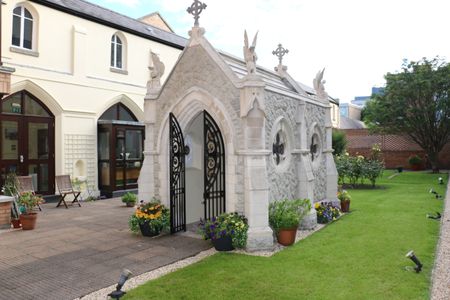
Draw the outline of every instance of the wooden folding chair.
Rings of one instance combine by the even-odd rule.
[[[74,190],[69,175],[58,175],[60,176],[55,176],[56,184],[57,184],[60,195],[61,198],[56,207],[58,207],[63,203],[67,209],[68,207],[65,198],[66,196],[71,194],[74,196],[74,200],[72,202],[73,205],[76,201],[81,208],[81,205],[78,199],[81,193],[81,191]]]
[[[32,176],[16,176],[18,184],[17,190],[19,193],[30,192],[34,195],[38,196],[42,196],[41,195],[37,195],[35,192],[34,186],[33,185]],[[43,211],[42,210],[39,204],[37,204],[38,209],[41,211]]]

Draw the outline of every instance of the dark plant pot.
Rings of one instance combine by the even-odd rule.
[[[288,246],[292,245],[295,241],[297,230],[298,225],[294,227],[290,228],[284,228],[279,230],[277,236],[278,243],[282,244],[280,245]]]
[[[126,206],[129,207],[134,207],[135,203],[133,202],[126,202]]]
[[[11,223],[14,229],[21,228],[21,224],[20,219],[13,219],[12,218]]]
[[[403,167],[397,167],[397,169],[398,173],[402,173],[403,171]]]
[[[30,213],[26,214],[21,214],[20,217],[20,221],[22,225],[22,229],[25,230],[32,230],[35,228],[36,224],[37,217],[37,213]]]
[[[232,237],[230,236],[225,236],[218,239],[212,240],[212,242],[214,246],[217,251],[229,251],[234,250],[234,248],[232,244]]]
[[[349,212],[350,208],[350,200],[344,200],[340,202],[341,207],[341,211],[344,212]]]
[[[141,222],[139,225],[142,235],[147,237],[151,237],[159,235],[161,231],[161,229],[153,230],[150,227],[148,222],[144,222],[144,223],[141,224]]]

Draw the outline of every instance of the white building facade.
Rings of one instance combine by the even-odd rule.
[[[2,100],[0,116],[1,137],[0,170],[3,175],[10,171],[25,175],[32,174],[36,191],[43,194],[55,194],[54,175],[66,174],[86,179],[91,189],[97,191],[103,187],[111,195],[114,191],[137,188],[137,180],[142,161],[143,107],[146,86],[149,76],[150,52],[156,53],[170,71],[185,45],[186,40],[172,33],[83,1],[64,1],[48,0],[24,1],[10,0],[2,8],[2,59],[4,66],[16,69],[11,78],[11,94]]]

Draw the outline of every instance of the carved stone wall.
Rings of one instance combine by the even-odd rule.
[[[195,86],[203,89],[221,101],[226,108],[228,114],[232,119],[232,124],[236,136],[233,143],[238,145],[237,141],[242,139],[241,122],[239,115],[240,111],[239,90],[235,87],[202,47],[198,46],[190,47],[184,54],[184,57],[176,66],[171,76],[158,100],[159,108],[159,113],[156,124],[160,124],[169,111],[170,107],[177,101],[180,100],[191,87]],[[155,135],[159,132],[158,126]]]
[[[296,127],[295,116],[299,103],[297,100],[275,93],[266,91],[266,149],[271,150],[273,144],[272,129],[281,116],[291,129],[290,138],[292,142],[289,148],[284,151],[291,151],[296,143],[295,140],[295,136],[299,136]],[[269,201],[272,201],[282,199],[292,199],[296,198],[298,184],[296,161],[298,155],[294,155],[290,158],[288,166],[281,169],[276,166],[272,158],[272,155],[270,155],[267,162],[268,170],[269,196]]]
[[[311,137],[314,130],[313,126],[315,125],[318,127],[320,134],[321,152],[325,148],[326,142],[325,122],[326,110],[325,108],[308,103],[307,102],[305,115],[306,121],[307,134],[308,140],[307,138],[308,146],[311,142]],[[314,197],[315,201],[322,200],[326,198],[326,156],[322,153],[319,157],[320,163],[313,163],[314,184]]]
[[[175,104],[186,96],[188,92],[194,87],[203,90],[220,102],[225,111],[215,111],[217,124],[227,124],[229,127],[228,137],[226,132],[222,132],[226,143],[239,149],[243,145],[239,141],[243,141],[242,122],[240,116],[240,92],[204,48],[200,46],[192,46],[185,51],[183,58],[176,66],[157,101],[157,112],[155,128],[152,134],[151,140],[156,141],[151,145],[156,151],[156,142],[162,126],[165,118]],[[243,213],[245,205],[244,202],[244,171],[243,160],[238,157],[234,166],[235,172],[230,173],[236,183],[232,188],[232,193],[236,195],[234,203],[236,211]],[[165,180],[163,174],[162,169],[167,168],[162,160],[157,160],[154,165],[153,169],[155,188],[155,193],[158,197],[165,192],[160,190],[163,186],[161,180]],[[236,149],[231,149],[232,153],[226,153],[227,156],[234,153]],[[224,117],[228,115],[228,120]],[[158,150],[164,151],[164,148]]]

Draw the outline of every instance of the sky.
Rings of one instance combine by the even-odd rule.
[[[259,31],[256,51],[258,58],[257,64],[272,70],[278,64],[278,60],[272,53],[280,42],[289,52],[282,61],[288,68],[288,73],[298,81],[310,86],[318,71],[325,67],[326,89],[330,96],[337,98],[342,102],[350,102],[356,96],[370,96],[372,86],[384,86],[384,74],[400,71],[404,59],[416,61],[424,57],[431,58],[439,56],[450,62],[450,0],[274,0],[204,0],[207,6],[200,16],[200,26],[206,29],[206,37],[214,47],[242,58],[243,37],[245,28],[251,41],[254,34]],[[185,11],[192,4],[193,0],[87,0],[133,18],[137,18],[155,11],[159,12],[177,34],[186,37],[194,22],[193,17]]]

